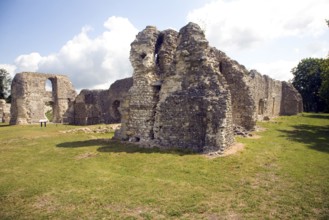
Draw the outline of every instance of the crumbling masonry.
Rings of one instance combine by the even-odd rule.
[[[53,122],[82,125],[104,123],[122,123],[121,130],[114,135],[120,139],[139,143],[145,147],[157,146],[162,148],[173,147],[199,152],[222,151],[234,142],[234,130],[238,129],[253,130],[257,121],[280,115],[293,115],[302,111],[302,97],[291,84],[274,80],[267,76],[263,76],[254,70],[249,71],[242,65],[228,57],[224,53],[209,45],[200,27],[194,23],[190,23],[177,32],[173,30],[158,31],[155,27],[149,26],[138,34],[135,40],[131,45],[130,60],[134,70],[133,77],[117,81],[107,90],[82,90],[78,96],[68,78],[62,75],[31,73],[20,73],[15,76],[12,83],[12,99],[10,124],[24,124],[37,123],[41,119],[46,119],[45,112],[50,108],[53,113]],[[45,87],[47,79],[51,81],[53,91],[47,91]]]
[[[120,123],[121,119],[120,106],[122,102],[124,97],[127,95],[128,91],[132,85],[132,78],[128,78],[124,79],[118,80],[112,84],[108,90],[82,90],[75,100],[69,108],[65,115],[69,124],[79,125],[102,124]]]
[[[138,34],[135,41],[131,45],[130,60],[134,69],[133,78],[133,84],[125,100],[121,106],[122,124],[121,130],[115,136],[120,139],[138,142],[143,146],[175,147],[200,152],[218,151],[223,150],[233,143],[233,126],[240,126],[248,130],[253,130],[256,120],[279,115],[293,115],[302,111],[302,101],[301,97],[291,84],[274,80],[267,76],[263,76],[253,70],[249,72],[246,68],[228,57],[222,52],[210,46],[199,26],[193,23],[189,23],[178,32],[172,30],[158,31],[155,27],[149,26]]]
[[[38,123],[39,120],[46,119],[45,112],[50,108],[53,115],[53,122],[60,123],[64,121],[63,115],[67,110],[69,105],[76,98],[76,92],[67,76],[51,74],[33,73],[24,72],[16,74],[12,82],[11,91],[12,98],[11,109],[11,116],[10,123],[11,125],[24,124]],[[46,80],[50,80],[52,87],[50,92],[46,90]]]
[[[7,103],[6,102],[4,99],[0,99],[0,123],[8,123],[10,119],[10,107],[11,105]]]

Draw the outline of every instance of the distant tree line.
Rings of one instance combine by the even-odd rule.
[[[292,83],[302,96],[303,98],[304,111],[309,112],[329,112],[329,53],[326,59],[318,58],[307,58],[300,61],[297,67],[293,68],[292,72],[294,76]],[[329,20],[326,20],[326,24],[327,24],[329,28]]]
[[[299,91],[303,98],[304,111],[309,112],[329,112],[329,57],[325,59],[319,58],[307,58],[300,61],[297,67],[293,68],[292,72],[294,76],[292,83],[297,90]]]

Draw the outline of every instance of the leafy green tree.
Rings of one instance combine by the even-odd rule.
[[[322,71],[321,75],[321,79],[322,81],[321,86],[319,92],[320,97],[324,100],[326,104],[326,108],[325,111],[328,112],[329,112],[329,56],[328,58],[323,60],[321,64],[321,71]]]
[[[303,97],[304,111],[309,112],[317,112],[324,111],[326,104],[320,96],[319,92],[321,85],[322,81],[321,74],[322,76],[323,66],[322,68],[323,59],[313,58],[307,58],[300,61],[297,67],[293,68],[292,72],[294,76],[292,83],[302,96]]]
[[[0,71],[0,99],[9,99],[6,101],[10,101],[11,83],[12,80],[10,75],[6,70],[1,68]]]

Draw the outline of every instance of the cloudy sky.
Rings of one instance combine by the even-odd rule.
[[[325,22],[329,17],[329,0],[169,0],[164,1],[148,0],[33,0],[0,0],[0,68],[4,68],[14,76],[15,72],[32,71],[50,73],[58,73],[68,75],[76,88],[105,89],[115,80],[133,75],[129,59],[130,44],[134,39],[136,34],[148,25],[154,25],[160,30],[171,28],[178,30],[190,21],[198,23],[205,32],[211,46],[214,46],[250,69],[256,69],[260,72],[279,80],[288,80],[292,78],[290,71],[301,59],[309,57],[327,57],[329,49],[329,29]]]

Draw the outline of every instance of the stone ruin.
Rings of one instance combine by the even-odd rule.
[[[254,70],[249,71],[243,66],[228,57],[224,53],[209,45],[202,30],[195,23],[190,23],[178,32],[172,30],[158,31],[154,26],[149,26],[138,34],[135,40],[131,45],[130,60],[134,69],[133,78],[133,84],[121,106],[122,122],[121,130],[116,133],[116,138],[137,142],[144,146],[174,147],[199,152],[222,151],[233,143],[234,139],[233,128],[239,126],[247,130],[253,130],[257,120],[265,119],[279,115],[293,115],[302,111],[302,99],[300,95],[291,84],[274,80],[267,76],[263,76]]]
[[[128,91],[132,85],[132,77],[124,79],[118,80],[113,83],[108,90],[82,90],[70,107],[65,115],[68,120],[68,124],[78,125],[105,124],[120,123],[121,119],[120,106],[123,100],[123,98],[128,92]]]
[[[63,123],[75,125],[105,124],[120,123],[121,119],[120,106],[125,96],[132,85],[132,78],[121,79],[112,84],[108,90],[82,90],[78,96],[73,86],[67,76],[60,75],[37,73],[26,72],[16,74],[12,83],[12,106],[10,110],[12,117],[10,121],[10,125],[23,124],[28,124],[37,123],[42,119],[46,119],[45,112],[51,111],[53,115],[52,123]],[[51,82],[52,88],[46,89],[46,80]],[[10,119],[6,118],[7,122]]]
[[[116,81],[108,90],[82,90],[78,96],[67,76],[49,74],[31,73],[17,73],[12,83],[12,99],[10,124],[21,124],[36,123],[45,118],[45,112],[50,108],[53,112],[53,122],[80,125],[117,123],[121,121],[122,125],[120,130],[116,132],[115,137],[119,139],[138,143],[145,147],[178,148],[196,152],[205,152],[222,151],[234,142],[234,131],[239,130],[254,130],[257,120],[265,120],[280,115],[292,115],[302,112],[302,98],[295,88],[291,84],[275,80],[254,70],[249,71],[242,65],[231,59],[224,53],[215,48],[210,46],[199,26],[193,23],[189,23],[178,32],[171,30],[159,31],[154,26],[149,26],[138,34],[135,40],[131,45],[130,60],[134,70],[133,77]],[[44,88],[48,79],[52,84],[52,91],[48,91]]]
[[[52,121],[56,123],[62,123],[64,119],[63,116],[70,104],[76,98],[76,91],[67,76],[61,75],[37,73],[24,72],[16,74],[12,82],[11,91],[12,100],[11,107],[11,115],[10,124],[12,125],[38,123],[41,119],[47,119],[45,114],[47,110],[51,110],[53,117]],[[48,79],[51,83],[50,92],[46,88],[46,83]]]
[[[2,99],[0,99],[0,123],[9,123],[10,119],[10,106],[12,106],[8,103],[6,103],[6,101]]]

